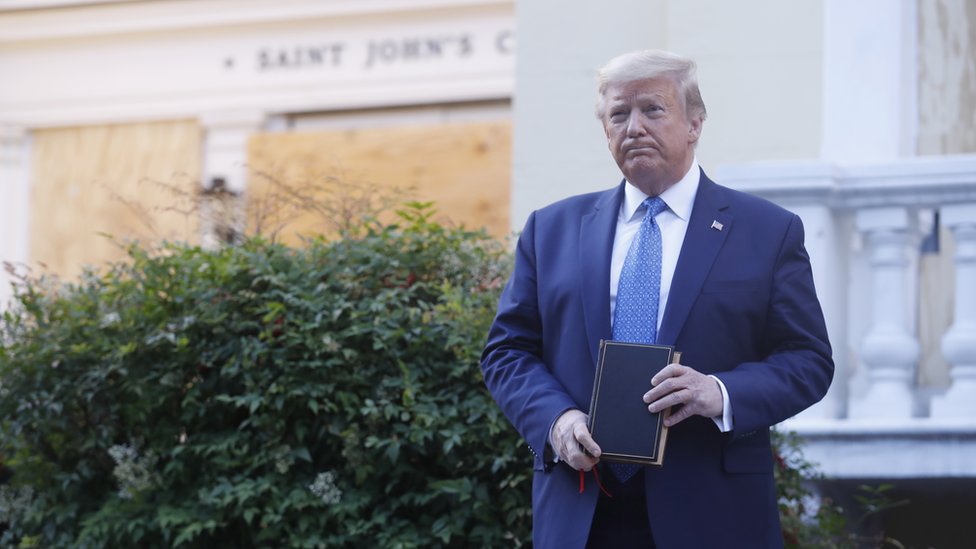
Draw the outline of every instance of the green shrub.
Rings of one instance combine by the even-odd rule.
[[[804,458],[801,451],[802,441],[795,433],[773,429],[772,436],[774,451],[774,476],[776,481],[781,523],[786,549],[820,548],[825,549],[855,549],[855,545],[847,531],[847,521],[841,509],[829,500],[817,501],[812,498],[813,483],[821,478],[815,466]]]
[[[15,469],[14,484],[0,486],[0,546],[38,547],[516,547],[529,544],[531,459],[483,386],[477,362],[510,260],[499,244],[480,234],[431,223],[429,205],[413,204],[400,214],[400,226],[342,222],[336,241],[314,240],[294,249],[259,237],[216,251],[170,244],[152,252],[133,244],[128,260],[99,275],[89,272],[78,285],[59,285],[43,278],[21,280],[13,307],[3,314],[0,345],[0,464]],[[810,482],[817,479],[816,469],[803,459],[795,436],[774,436],[781,518],[787,547],[857,547],[840,510],[829,502],[809,511]]]
[[[360,227],[333,241],[315,240],[295,249],[257,238],[215,251],[170,244],[153,253],[131,245],[129,261],[65,287],[37,278],[22,281],[12,308],[4,314],[0,363],[0,455],[14,470],[14,484],[0,492],[4,543],[48,547],[369,547],[520,546],[530,534],[530,457],[483,387],[477,359],[510,261],[500,245],[479,234],[431,223],[427,206],[415,204],[401,214],[400,225]]]
[[[888,492],[894,488],[891,484],[871,485],[860,485],[853,498],[857,503],[856,508],[844,509],[828,497],[813,497],[819,490],[817,486],[825,480],[814,464],[805,459],[802,453],[802,440],[796,433],[774,430],[772,436],[775,463],[774,476],[776,481],[782,530],[786,549],[815,549],[906,548],[900,541],[885,534],[883,530],[867,527],[866,520],[880,515],[890,509],[909,504],[908,500],[893,500]]]

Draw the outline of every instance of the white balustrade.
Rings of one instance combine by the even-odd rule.
[[[867,478],[976,477],[976,155],[903,158],[875,163],[843,164],[820,161],[787,162],[725,167],[716,171],[717,181],[777,202],[801,216],[807,229],[807,243],[837,365],[833,384],[823,404],[788,421],[784,427],[804,437],[806,454],[830,478]],[[937,272],[919,271],[919,248],[924,234],[917,220],[922,211],[938,211],[942,226],[950,231],[955,248],[952,266],[955,282],[939,279],[939,289],[953,300],[955,318],[941,338],[942,357],[950,364],[950,387],[920,386],[917,373],[931,367],[920,355],[918,321],[920,276],[942,276]]]
[[[955,269],[954,323],[942,339],[943,356],[952,365],[951,374],[952,385],[945,395],[933,399],[931,413],[932,417],[947,418],[976,418],[976,203],[943,206],[941,210],[943,223],[951,230],[956,244]]]
[[[860,349],[860,357],[868,369],[868,388],[865,395],[851,402],[849,409],[852,418],[907,418],[912,416],[913,400],[912,382],[919,353],[919,343],[909,332],[909,289],[907,271],[910,264],[907,255],[913,225],[905,208],[866,208],[857,212],[856,227],[866,235],[871,273],[871,327]]]

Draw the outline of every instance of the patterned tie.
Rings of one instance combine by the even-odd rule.
[[[662,239],[660,229],[654,217],[668,207],[660,197],[649,197],[640,205],[647,210],[626,256],[618,284],[612,333],[614,340],[638,343],[651,344],[656,342],[662,259]],[[612,463],[610,468],[620,482],[626,482],[640,469],[640,465]]]

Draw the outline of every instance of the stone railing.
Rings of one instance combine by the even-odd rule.
[[[803,220],[816,283],[827,321],[837,369],[831,390],[822,402],[785,424],[806,438],[808,455],[828,476],[858,478],[976,476],[976,155],[907,158],[881,163],[843,166],[818,162],[792,162],[729,166],[719,169],[715,178],[726,185],[768,198],[799,214]]]

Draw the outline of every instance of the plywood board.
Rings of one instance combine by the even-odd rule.
[[[86,264],[95,266],[122,258],[124,254],[116,242],[134,239],[156,241],[163,239],[196,241],[198,226],[192,200],[197,190],[201,165],[202,135],[198,124],[193,120],[35,130],[32,136],[32,161],[30,241],[30,257],[33,264],[44,264],[50,272],[68,279],[76,278]]]
[[[342,193],[355,196],[364,189],[375,188],[378,195],[399,200],[433,201],[438,212],[435,218],[440,221],[473,229],[485,228],[496,237],[508,236],[509,228],[511,154],[511,123],[506,121],[404,127],[366,128],[344,131],[266,133],[253,135],[249,144],[249,203],[252,207],[270,195],[278,184],[292,188],[319,189],[312,193],[318,199],[337,206],[343,201]],[[330,223],[320,215],[292,213],[281,216],[280,221],[289,223],[283,233],[285,241],[295,241],[297,235],[328,234],[331,230]],[[276,223],[265,223],[264,230],[275,227]]]

